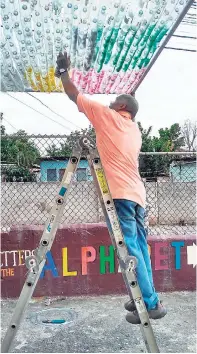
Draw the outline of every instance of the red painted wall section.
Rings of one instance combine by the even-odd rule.
[[[113,248],[111,244],[107,228],[104,224],[80,224],[82,225],[62,226],[58,231],[53,246],[47,257],[47,261],[36,288],[34,292],[34,296],[62,296],[92,295],[117,294],[126,293],[125,286],[122,279],[121,273],[118,272],[118,262]],[[156,290],[161,291],[196,290],[196,240],[194,235],[188,236],[172,236],[167,238],[161,235],[156,237],[149,237],[148,242],[150,249],[151,259]],[[1,287],[2,297],[18,297],[24,283],[27,269],[24,263],[25,257],[29,256],[38,245],[42,234],[43,228],[34,226],[24,226],[22,227],[13,227],[9,233],[2,233],[1,238]]]

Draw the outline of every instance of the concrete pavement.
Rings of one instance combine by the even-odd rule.
[[[108,352],[141,353],[146,351],[143,342],[140,327],[128,324],[124,317],[126,313],[123,306],[128,297],[124,296],[102,296],[98,297],[88,297],[61,299],[32,299],[27,311],[26,316],[20,328],[12,350],[15,353],[89,353]],[[168,315],[161,320],[152,321],[153,327],[161,353],[196,353],[196,292],[176,292],[161,294],[161,297],[168,309]],[[2,317],[1,324],[3,337],[7,327],[15,306],[16,300],[1,300]],[[63,319],[67,322],[63,324],[45,324],[41,321],[48,319]]]

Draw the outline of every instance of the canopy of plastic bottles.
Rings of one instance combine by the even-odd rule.
[[[135,87],[170,29],[187,3],[188,0],[73,0],[1,0],[1,39],[1,90],[18,92],[28,90],[47,92],[62,91],[61,81],[54,76],[57,54],[66,51],[71,59],[71,65],[69,73],[73,81],[80,91],[91,94],[98,93],[130,93]]]

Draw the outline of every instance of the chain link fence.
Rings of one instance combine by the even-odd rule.
[[[54,201],[66,166],[70,155],[70,149],[66,142],[67,136],[21,136],[2,136],[1,145],[1,157],[2,161],[1,168],[1,228],[7,230],[14,225],[40,225],[45,223]],[[141,153],[139,163],[141,176],[145,184],[147,195],[147,218],[150,235],[181,234],[195,234],[196,208],[196,155],[192,153]],[[71,188],[68,200],[62,219],[62,223],[96,223],[104,221],[100,204],[86,158],[82,157]]]

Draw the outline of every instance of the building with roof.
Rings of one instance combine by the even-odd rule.
[[[69,157],[46,157],[40,159],[40,181],[43,182],[56,182],[61,181],[69,160]],[[80,160],[76,173],[74,180],[79,182],[84,181],[91,181],[92,179],[87,159],[86,159],[82,157]]]

